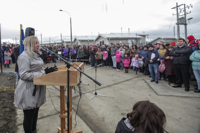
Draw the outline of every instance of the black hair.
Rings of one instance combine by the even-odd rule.
[[[181,40],[185,42],[186,43],[185,39],[181,38],[178,39]]]

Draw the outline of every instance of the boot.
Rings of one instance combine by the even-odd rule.
[[[128,74],[128,70],[127,68],[127,72]]]
[[[187,91],[189,91],[189,87],[185,87],[185,91],[189,92]]]
[[[4,68],[6,68],[6,64],[4,64]]]
[[[9,68],[10,68],[8,63],[7,66]]]
[[[31,133],[37,133],[36,130]]]

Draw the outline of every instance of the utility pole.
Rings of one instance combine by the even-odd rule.
[[[186,12],[187,14],[186,9],[186,5],[184,3],[184,12],[185,22],[184,26],[185,24],[185,40],[187,40],[187,23]]]
[[[174,38],[175,36],[175,25],[173,28]]]
[[[60,34],[61,40],[61,45],[62,43],[62,33]]]
[[[186,12],[186,6],[189,10],[190,6],[192,8],[194,7],[190,4],[191,5],[187,6],[184,4],[178,5],[178,3],[176,3],[176,7],[170,8],[172,9],[176,9],[177,23],[177,39],[181,38],[180,37],[180,29],[179,25],[184,25],[185,29],[185,40],[187,40],[187,21],[187,17],[186,19],[187,14],[191,13],[191,10],[190,12]],[[184,8],[179,8],[180,6],[184,6]],[[190,20],[193,18],[189,18],[188,20]],[[179,11],[180,9],[180,15],[179,13],[178,9]],[[182,17],[178,18],[180,17],[178,16],[184,16]],[[183,14],[181,14],[182,12],[183,10]]]

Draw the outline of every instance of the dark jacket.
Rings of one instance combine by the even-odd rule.
[[[173,57],[173,63],[176,64],[190,64],[190,62],[189,58],[192,52],[192,48],[188,46],[184,45],[184,46],[180,48],[179,46],[173,48],[170,53]]]
[[[91,60],[94,61],[95,60],[95,56],[96,54],[95,50],[94,50],[90,52]]]
[[[158,63],[159,54],[158,53],[156,50],[152,50],[150,51],[149,49],[148,51],[145,58],[148,63],[149,64],[153,64]],[[152,54],[155,54],[155,57],[152,59],[151,58]],[[150,60],[154,60],[153,61],[153,63],[150,63]]]
[[[14,48],[15,64],[15,72],[18,72],[18,66],[17,62],[20,50],[20,46]]]
[[[127,118],[122,118],[120,122],[118,123],[115,133],[135,133],[130,129],[128,128],[124,122],[124,120]]]
[[[167,52],[163,58],[165,61],[165,66],[166,66],[165,70],[165,74],[168,75],[175,75],[174,67],[173,62],[174,61],[170,59],[166,59],[167,56],[173,57],[170,55],[171,54]]]
[[[82,48],[77,50],[79,51],[77,52],[78,54],[78,58],[83,58],[85,54],[84,49]]]

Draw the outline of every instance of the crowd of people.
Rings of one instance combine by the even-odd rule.
[[[190,80],[197,81],[197,84],[194,92],[200,93],[200,53],[199,40],[195,39],[193,35],[187,37],[188,41],[187,43],[183,38],[179,38],[177,46],[175,42],[173,42],[170,44],[165,44],[162,41],[155,44],[139,45],[138,48],[136,44],[129,47],[129,45],[123,45],[111,43],[110,45],[103,45],[85,46],[87,45],[80,46],[76,45],[72,46],[63,46],[65,45],[57,46],[43,46],[44,50],[47,48],[60,56],[72,61],[82,61],[86,64],[91,64],[92,68],[96,65],[100,67],[103,66],[107,68],[111,66],[119,72],[125,68],[124,72],[127,73],[131,70],[135,71],[135,75],[139,72],[144,73],[144,75],[148,75],[152,78],[151,82],[154,82],[158,84],[159,80],[167,81],[169,85],[171,85],[176,88],[181,87],[183,83],[185,87],[185,91],[189,91],[190,88],[189,83]],[[19,46],[12,45],[14,46],[5,45],[7,44],[3,42],[2,51],[2,56],[3,54],[2,62],[5,68],[8,67],[10,63],[15,63],[14,48]],[[58,57],[53,54],[49,51],[45,51],[41,50],[41,56],[44,62],[47,63],[50,61],[55,62],[59,60]]]
[[[99,44],[92,46],[85,46],[87,45],[79,46],[71,46],[73,47],[65,46],[54,46],[42,47],[47,48],[51,50],[61,56],[73,61],[82,61],[87,64],[91,64],[92,68],[96,65],[100,67],[102,66],[107,67],[111,67],[111,66],[119,72],[125,68],[124,72],[127,73],[131,70],[135,71],[135,74],[138,74],[138,72],[144,73],[144,75],[148,75],[152,78],[151,82],[154,82],[158,84],[159,80],[167,81],[169,85],[171,85],[175,88],[182,87],[183,83],[185,87],[185,91],[189,91],[190,87],[189,85],[189,81],[198,81],[194,92],[200,93],[200,52],[199,41],[191,35],[187,37],[188,41],[187,43],[183,38],[179,38],[177,46],[175,42],[173,42],[170,44],[165,44],[162,41],[155,44],[140,45],[137,48],[137,45],[132,45],[130,48],[129,45],[123,45],[111,43],[109,46],[105,45],[99,45]],[[50,56],[50,52],[42,51],[43,55],[44,62],[48,63],[48,57]],[[53,54],[51,58],[54,63],[58,59]]]

